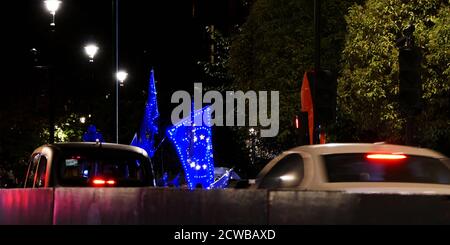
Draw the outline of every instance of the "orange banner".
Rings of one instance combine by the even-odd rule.
[[[305,72],[302,84],[301,91],[301,111],[304,112],[308,112],[309,135],[310,139],[310,142],[311,146],[313,143],[314,131],[314,108],[312,95],[310,87],[310,83],[308,79],[307,72]]]

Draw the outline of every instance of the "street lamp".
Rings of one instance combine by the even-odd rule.
[[[127,72],[122,70],[123,71],[118,71],[116,74],[116,142],[118,145],[119,141],[119,88],[118,84],[120,83],[120,86],[123,87],[124,83],[128,76],[128,74]]]
[[[89,58],[89,63],[88,72],[90,73],[89,76],[90,76],[89,79],[92,85],[95,81],[94,70],[94,59],[97,54],[99,50],[99,47],[94,43],[88,43],[84,48],[85,53]],[[93,110],[94,105],[91,100],[89,103],[88,101],[88,111],[91,113]]]
[[[119,71],[118,73],[117,71],[116,78],[117,76],[117,81],[120,82],[120,86],[123,87],[124,83],[124,82],[127,78],[128,77],[128,73],[124,71]]]
[[[85,52],[88,56],[90,58],[89,62],[93,63],[95,57],[98,52],[99,48],[97,45],[93,44],[89,44],[84,47],[85,51]]]
[[[60,6],[62,2],[59,0],[48,0],[44,1],[44,2],[47,9],[50,13],[52,16],[52,24],[51,22],[50,26],[55,26],[55,17],[56,13]]]
[[[49,135],[49,143],[54,143],[55,128],[54,123],[54,87],[53,89],[54,83],[55,75],[51,73],[56,73],[49,68]],[[44,3],[46,8],[52,16],[52,21],[50,24],[50,46],[55,46],[56,42],[55,31],[56,31],[55,16],[58,9],[59,9],[62,2],[59,0],[45,0]],[[52,67],[56,66],[56,52],[52,52],[51,55],[54,63]]]

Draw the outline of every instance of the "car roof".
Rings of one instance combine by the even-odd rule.
[[[416,147],[399,145],[380,143],[368,144],[370,143],[332,143],[334,144],[310,145],[297,147],[287,151],[287,153],[307,152],[313,155],[342,154],[343,153],[369,153],[367,152],[376,153],[401,153],[411,155],[422,156],[436,158],[447,158],[446,156],[438,152],[429,149]]]
[[[44,148],[57,149],[57,150],[80,149],[93,149],[98,148],[110,150],[125,151],[143,155],[148,158],[148,156],[147,152],[143,149],[138,147],[127,145],[116,144],[110,143],[85,142],[71,142],[69,143],[59,143],[49,144],[42,146],[35,150],[36,151],[40,151]]]

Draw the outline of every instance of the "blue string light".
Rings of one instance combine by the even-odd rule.
[[[195,111],[191,116],[182,120],[175,125],[168,129],[166,133],[168,137],[174,145],[184,170],[187,183],[189,189],[193,189],[200,185],[204,188],[209,189],[214,182],[214,166],[212,140],[212,128],[206,125],[211,125],[211,107],[206,107],[202,109]],[[204,125],[198,126],[193,123],[197,117],[202,117]],[[184,126],[186,125],[193,125],[191,126]]]
[[[217,180],[211,185],[211,189],[224,189],[228,187],[229,186],[229,182],[231,175],[231,171],[227,171],[226,173]]]
[[[139,147],[145,150],[149,156],[149,157],[153,157],[155,153],[155,135],[158,134],[158,124],[159,114],[157,100],[157,93],[155,83],[154,75],[154,71],[151,70],[147,102],[146,102],[145,106],[145,110],[143,120],[139,131],[134,137],[131,143],[131,145]]]

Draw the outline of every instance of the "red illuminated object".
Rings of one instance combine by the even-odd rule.
[[[406,155],[402,154],[369,154],[365,157],[368,159],[377,160],[397,160],[406,159],[407,157]]]
[[[103,179],[99,178],[97,178],[93,180],[92,183],[97,186],[100,185],[106,185],[104,184],[111,185],[115,185],[116,183],[116,181],[114,180],[107,180],[107,181]]]

